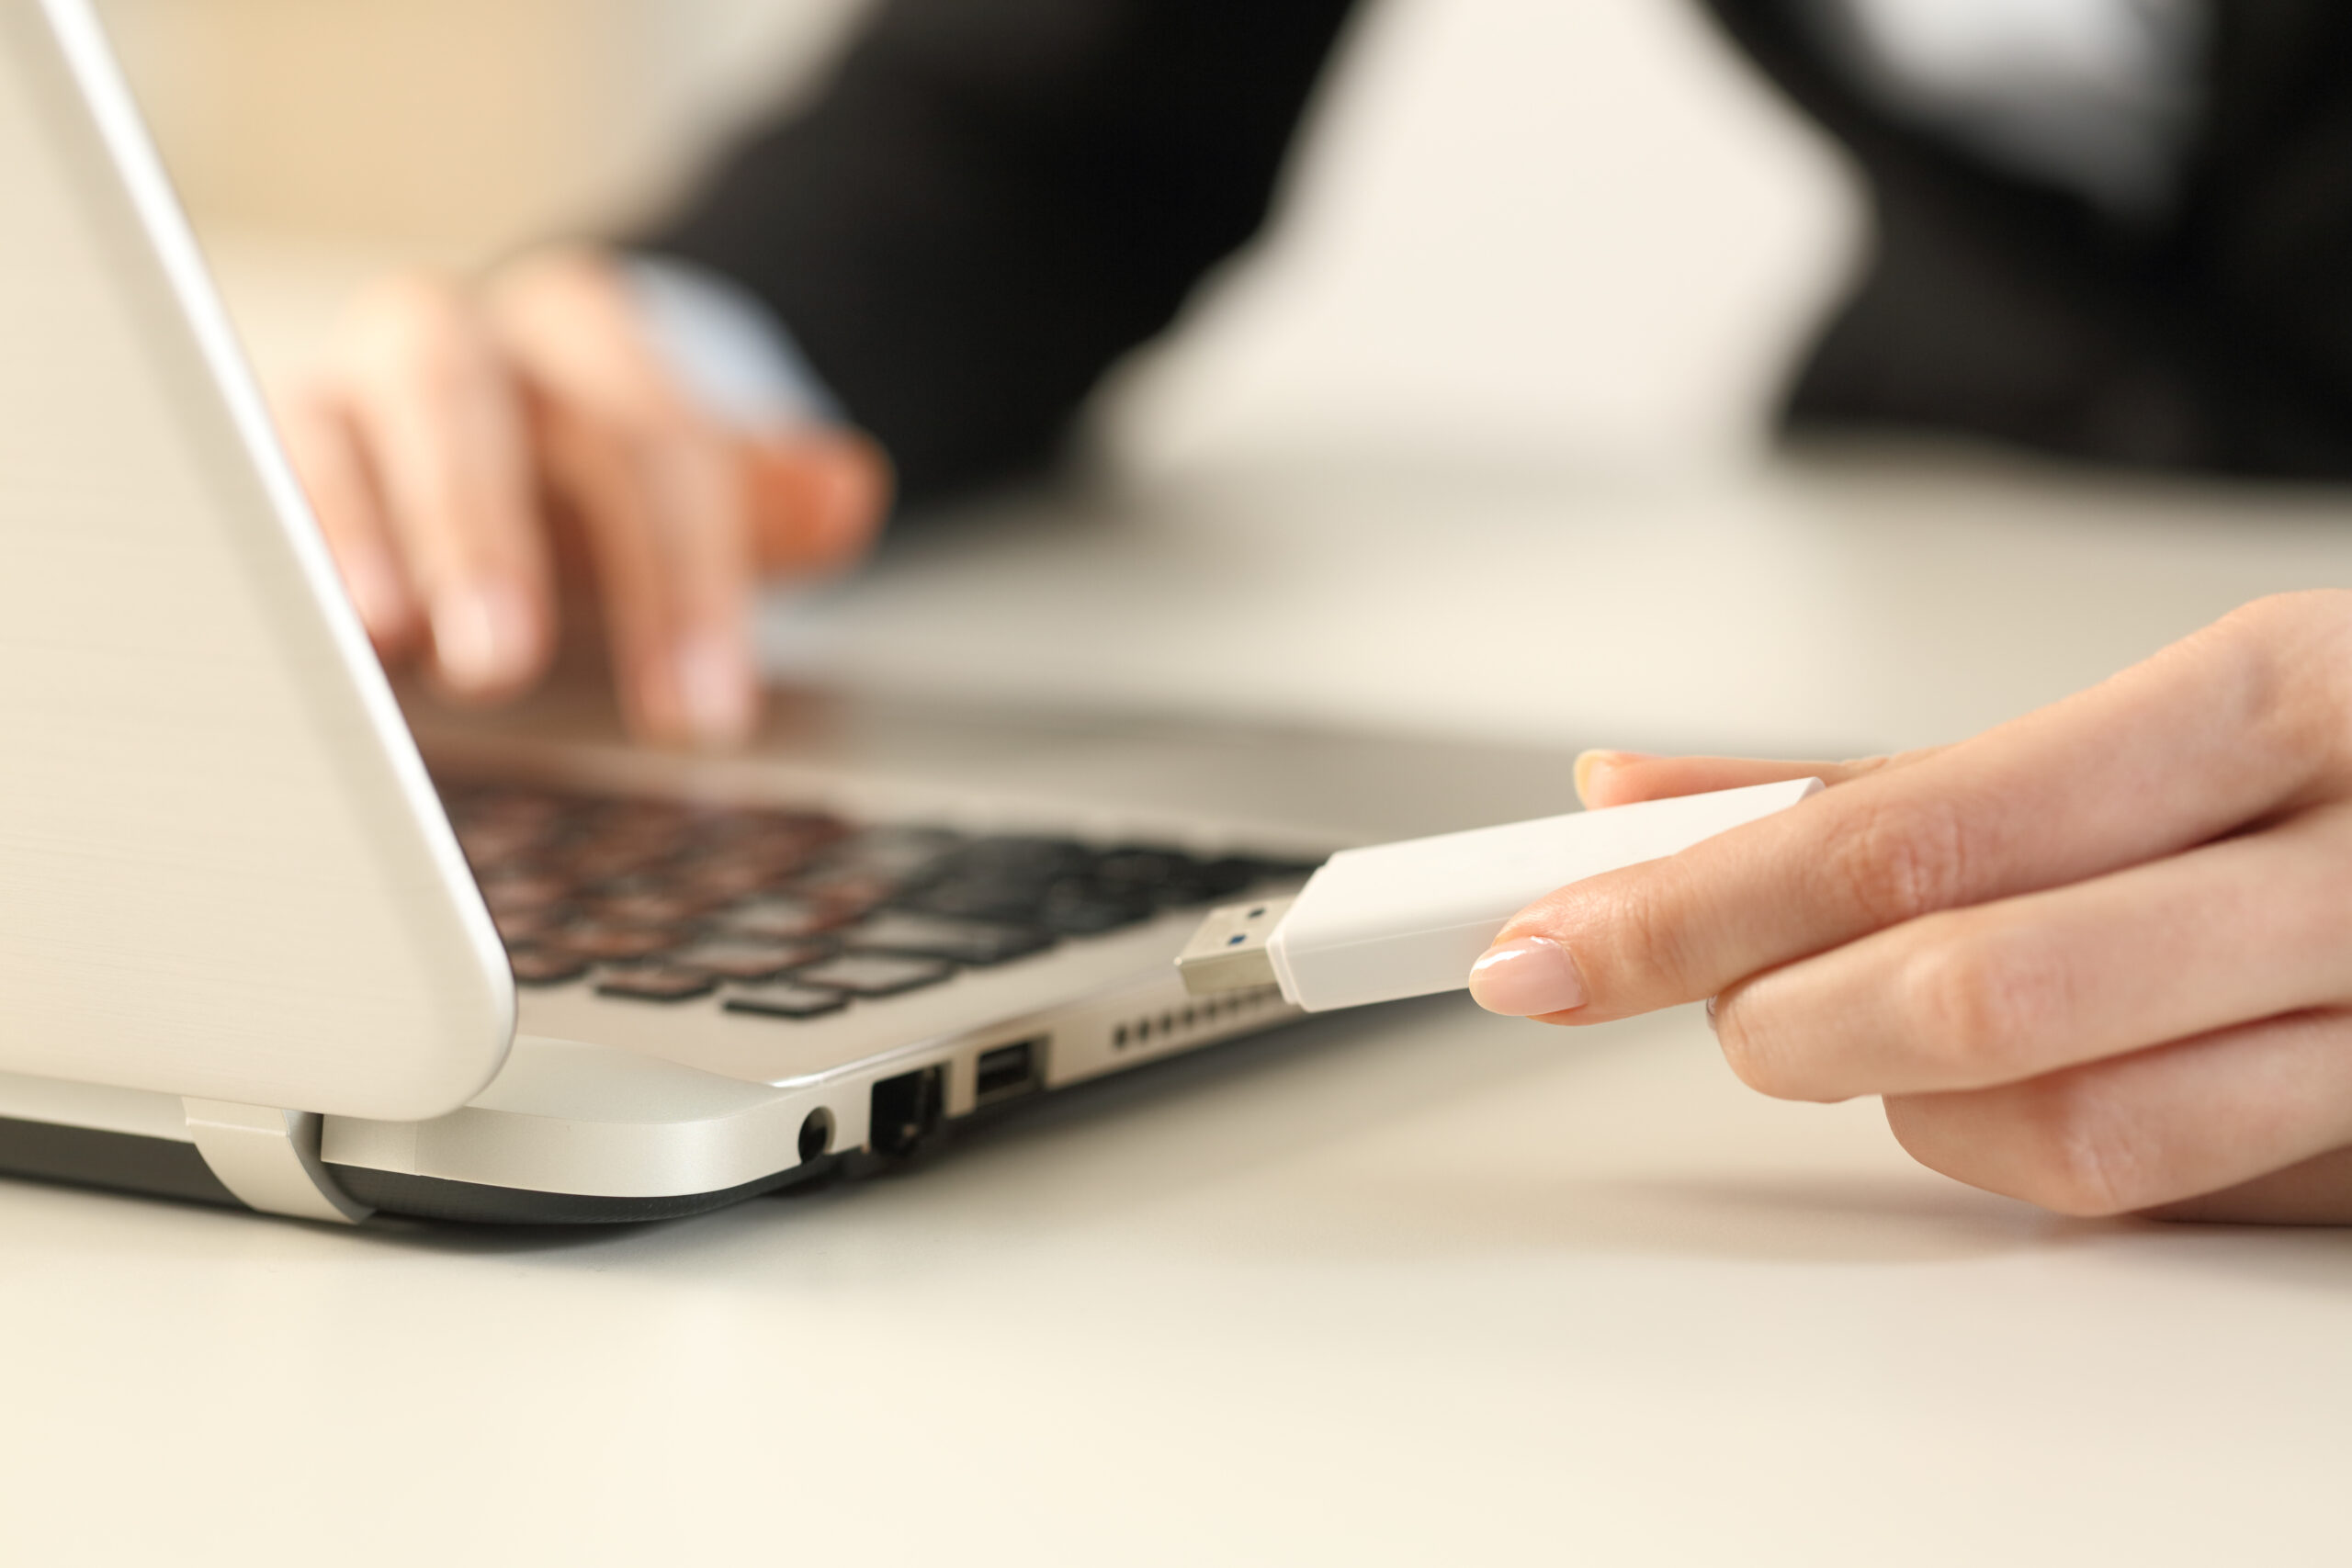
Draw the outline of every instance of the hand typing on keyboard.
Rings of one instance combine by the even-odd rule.
[[[855,432],[810,424],[732,425],[684,390],[653,347],[638,301],[616,265],[592,251],[526,256],[475,288],[422,276],[390,280],[363,296],[324,371],[276,398],[280,431],[363,622],[388,663],[417,662],[452,696],[491,702],[524,693],[549,670],[558,645],[560,604],[600,624],[609,640],[623,713],[649,739],[711,745],[742,739],[757,716],[757,691],[748,621],[757,579],[829,573],[857,560],[879,527],[891,486],[880,450]]]

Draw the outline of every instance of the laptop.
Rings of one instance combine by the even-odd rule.
[[[908,1160],[958,1124],[1289,1019],[1272,989],[1202,1001],[1185,996],[1171,962],[1206,905],[1285,888],[1351,834],[1313,825],[1324,805],[1430,759],[1275,736],[786,694],[763,743],[741,758],[693,758],[629,747],[605,704],[566,690],[494,723],[403,703],[378,665],[288,467],[199,254],[86,0],[0,3],[0,1171],[351,1224],[377,1213],[480,1223],[608,1223],[668,1218]],[[1238,777],[1256,795],[1193,809]]]

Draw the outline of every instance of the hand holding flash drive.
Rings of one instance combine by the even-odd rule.
[[[1666,857],[1733,828],[1772,815],[1823,790],[1820,779],[1804,779],[1665,799],[1341,852],[1320,867],[1295,896],[1223,907],[1210,913],[1177,961],[1186,987],[1195,996],[1277,985],[1286,1000],[1312,1013],[1464,988],[1475,964],[1514,914],[1556,888],[1606,872]]]

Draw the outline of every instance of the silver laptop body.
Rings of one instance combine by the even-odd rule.
[[[344,595],[184,221],[85,0],[0,0],[0,1171],[194,1198],[345,1224],[379,1211],[479,1221],[579,1222],[667,1217],[907,1156],[960,1120],[1284,1020],[1271,991],[1205,1005],[1184,998],[1170,964],[1204,902],[1280,884],[1351,834],[1300,828],[1408,753],[1138,725],[995,721],[804,695],[783,703],[768,743],[744,759],[700,761],[628,747],[599,706],[558,696],[498,726],[402,710]],[[1405,831],[1463,821],[1372,812],[1358,819]],[[1211,818],[1183,806],[1227,795]]]

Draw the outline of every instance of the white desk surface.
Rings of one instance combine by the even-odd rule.
[[[549,1236],[397,1227],[359,1235],[67,1190],[0,1183],[0,1557],[27,1563],[904,1562],[1843,1563],[2342,1562],[2352,1439],[2352,1235],[2069,1223],[1913,1168],[1867,1102],[1828,1109],[1769,1104],[1733,1083],[1690,1011],[1574,1035],[1485,1017],[1451,998],[1316,1022],[1040,1112],[904,1179],[654,1228]],[[816,604],[777,639],[779,657],[871,679],[1306,713],[1555,739],[1872,745],[1950,735],[2097,676],[2255,592],[2352,574],[2352,521],[2342,500],[2139,494],[2007,472],[1789,467],[1663,486],[1263,474],[1162,487],[1092,527],[1048,511],[911,536],[868,581]]]

